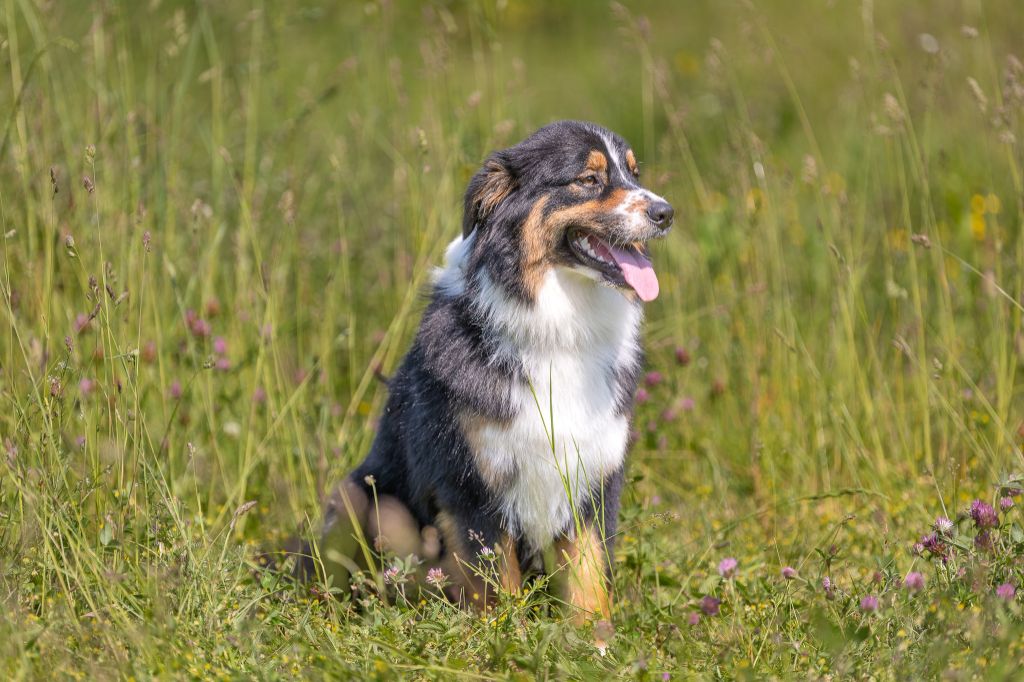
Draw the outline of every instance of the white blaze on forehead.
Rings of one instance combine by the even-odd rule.
[[[619,177],[623,179],[630,185],[634,185],[632,175],[623,171],[618,154],[618,148],[612,139],[602,132],[600,136],[607,149],[611,168],[609,175],[612,176],[611,170],[618,173]]]

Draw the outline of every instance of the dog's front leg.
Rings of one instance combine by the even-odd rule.
[[[593,524],[581,526],[577,531],[564,536],[556,541],[556,551],[560,573],[565,572],[565,600],[574,611],[573,620],[578,626],[594,620],[611,620],[611,602],[607,552],[601,535]]]

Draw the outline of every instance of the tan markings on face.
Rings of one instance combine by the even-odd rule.
[[[548,231],[557,232],[562,228],[571,225],[577,225],[596,229],[595,223],[600,216],[615,211],[627,198],[629,191],[622,188],[615,188],[605,197],[598,199],[594,199],[553,211],[544,222]]]
[[[625,157],[626,163],[629,170],[636,177],[639,173],[637,162],[634,152],[631,149],[626,152]]]
[[[524,243],[523,270],[524,283],[531,299],[535,300],[551,262],[551,256],[557,244],[558,235],[549,228],[548,221],[544,219],[544,207],[548,200],[548,196],[543,196],[535,203],[523,225],[523,239]]]
[[[605,564],[605,553],[599,536],[593,527],[584,528],[573,538],[563,537],[556,541],[556,551],[560,567],[566,569],[567,593],[565,599],[577,611],[572,616],[577,625],[600,618],[610,619],[611,602]]]
[[[634,194],[622,207],[622,210],[627,213],[643,214],[647,210],[648,202],[643,197],[638,194]]]
[[[534,301],[546,274],[555,262],[555,254],[568,226],[584,227],[600,235],[602,231],[600,225],[600,218],[617,210],[630,194],[629,189],[615,188],[603,198],[593,199],[556,210],[544,217],[543,209],[548,197],[543,197],[536,202],[523,226],[524,252],[523,274],[526,288]]]
[[[480,208],[480,218],[487,217],[497,206],[514,188],[514,181],[502,165],[494,161],[488,161],[485,167],[487,171],[484,182],[474,198]]]
[[[461,429],[466,440],[477,471],[480,475],[485,485],[492,491],[502,490],[509,482],[509,471],[500,469],[492,457],[488,457],[484,451],[482,432],[488,422],[482,417],[468,413],[463,413],[459,418]]]
[[[598,150],[592,150],[589,155],[585,166],[586,170],[595,172],[607,176],[608,162],[607,158],[604,153]]]

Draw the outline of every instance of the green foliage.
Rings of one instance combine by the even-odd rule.
[[[4,677],[517,678],[681,677],[1009,678],[1021,665],[1024,625],[1018,596],[1024,533],[1017,506],[999,507],[1020,488],[1024,279],[1023,78],[1016,2],[719,2],[602,4],[505,2],[34,2],[0,2],[0,295],[0,600],[0,672]],[[648,375],[639,406],[616,568],[616,635],[602,657],[589,630],[573,628],[541,585],[483,615],[392,585],[383,599],[370,581],[342,599],[325,598],[331,585],[300,586],[260,566],[257,555],[317,526],[323,494],[366,452],[386,392],[375,375],[391,373],[415,330],[430,269],[459,230],[461,191],[483,157],[548,121],[566,117],[594,119],[632,140],[647,183],[677,207],[677,228],[653,250],[663,294],[647,311]],[[976,496],[995,505],[997,524],[982,538],[969,506]],[[953,526],[918,550],[939,515]],[[739,561],[729,578],[715,569],[726,556]]]

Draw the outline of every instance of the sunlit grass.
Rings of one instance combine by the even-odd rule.
[[[1010,674],[1021,658],[1021,608],[1005,586],[1022,587],[1018,484],[1024,418],[1018,372],[1024,355],[1021,127],[1024,87],[1015,3],[744,3],[592,5],[366,3],[356,7],[292,3],[39,3],[5,0],[0,10],[0,218],[4,333],[0,345],[0,670],[8,677],[189,675],[401,677],[508,676],[561,677],[772,674],[909,676]],[[591,118],[624,134],[638,150],[646,183],[675,203],[678,227],[653,253],[663,294],[647,311],[648,359],[615,564],[617,634],[603,657],[539,586],[485,614],[465,612],[427,594],[381,602],[369,588],[339,601],[258,568],[255,557],[317,527],[323,495],[367,451],[387,390],[377,376],[393,372],[416,327],[430,271],[459,230],[461,192],[482,157],[552,119]],[[948,561],[914,549],[941,515],[956,523],[940,540]],[[984,538],[968,508],[976,497],[998,508],[999,527]]]

